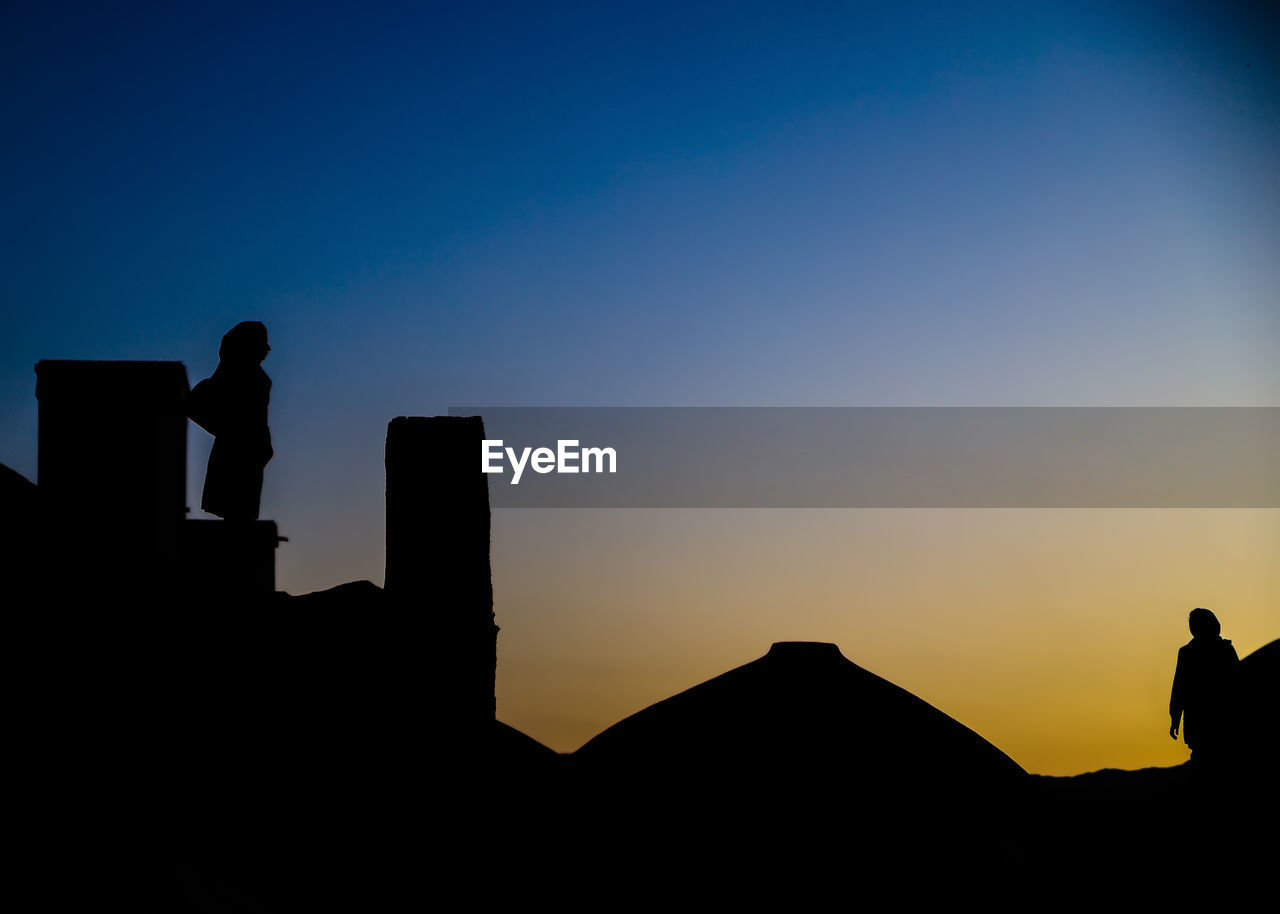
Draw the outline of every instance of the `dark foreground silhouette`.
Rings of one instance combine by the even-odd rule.
[[[41,486],[0,472],[12,511],[4,516],[16,692],[10,772],[15,798],[11,870],[46,909],[233,912],[387,911],[524,905],[538,897],[611,908],[646,902],[685,909],[780,898],[791,909],[841,896],[869,900],[1033,895],[1092,876],[1165,873],[1192,843],[1198,864],[1259,868],[1264,847],[1241,826],[1274,790],[1276,643],[1241,661],[1235,702],[1243,729],[1209,779],[1183,769],[1051,779],[1030,777],[1000,750],[926,702],[849,661],[832,644],[778,643],[764,656],[628,717],[570,756],[560,756],[495,719],[496,635],[489,561],[490,521],[487,484],[474,459],[485,430],[479,417],[396,418],[387,429],[387,587],[364,581],[298,597],[274,592],[275,524],[185,520],[183,500],[187,398],[186,372],[179,363],[40,363]],[[229,519],[257,515],[257,486],[237,490]],[[81,445],[84,426],[116,445],[102,457]],[[263,419],[245,423],[244,442],[266,430]]]
[[[1129,876],[1141,869],[1151,873],[1171,866],[1178,890],[1197,891],[1220,900],[1219,878],[1227,874],[1241,885],[1268,879],[1274,870],[1275,835],[1280,827],[1280,785],[1275,774],[1280,763],[1280,732],[1271,724],[1280,687],[1280,643],[1277,639],[1239,661],[1231,695],[1231,749],[1206,768],[1198,756],[1180,766],[1132,771],[1110,769],[1069,777],[1038,777],[1037,817],[1044,823],[1037,831],[1048,859],[1068,860],[1087,854],[1095,865]],[[1178,871],[1178,861],[1185,861],[1187,869]]]
[[[109,898],[132,910],[243,912],[422,909],[462,897],[513,906],[532,896],[655,902],[677,896],[693,907],[781,896],[794,905],[827,893],[909,893],[912,898],[945,898],[980,873],[984,896],[1033,892],[1107,876],[1142,882],[1194,843],[1200,863],[1227,866],[1237,879],[1271,866],[1261,793],[1274,785],[1275,735],[1261,727],[1248,757],[1256,761],[1206,804],[1196,800],[1189,767],[1062,778],[1031,777],[992,745],[928,704],[843,658],[833,645],[781,644],[754,661],[621,721],[572,755],[562,757],[499,722],[448,736],[422,710],[438,645],[429,616],[364,581],[321,593],[193,611],[176,601],[169,613],[136,615],[123,606],[96,625],[78,613],[75,638],[59,623],[26,644],[44,687],[24,703],[17,771],[25,810],[15,864],[54,908],[87,910]],[[1274,705],[1280,645],[1277,641],[1241,662],[1244,708],[1264,721]]]
[[[376,587],[366,583],[331,601],[320,595],[281,600],[275,635],[255,647],[202,639],[212,655],[192,678],[206,682],[233,656],[236,688],[196,688],[202,723],[190,730],[184,806],[174,808],[173,834],[184,834],[186,891],[203,899],[253,898],[269,910],[411,906],[483,885],[485,899],[517,904],[531,892],[571,892],[623,900],[686,897],[693,906],[779,893],[794,903],[834,891],[903,892],[917,898],[946,897],[979,872],[989,898],[1106,878],[1141,882],[1193,842],[1199,862],[1226,867],[1242,879],[1270,867],[1261,794],[1272,771],[1240,769],[1236,783],[1202,802],[1189,767],[1052,778],[1029,776],[998,749],[932,706],[843,658],[833,644],[778,644],[762,658],[657,704],[611,727],[572,755],[560,756],[499,722],[468,745],[441,745],[427,728],[413,728],[419,651]],[[1279,641],[1243,662],[1257,706],[1276,684]],[[352,626],[352,608],[377,622]],[[1274,741],[1254,749],[1274,762]]]
[[[656,704],[614,725],[584,745],[572,759],[576,774],[604,795],[617,785],[629,785],[619,800],[636,818],[635,827],[648,830],[677,819],[700,823],[697,830],[774,820],[781,833],[819,814],[830,822],[849,818],[905,832],[896,837],[930,844],[953,830],[943,821],[940,830],[922,829],[918,817],[939,818],[971,812],[969,798],[977,794],[985,805],[1004,798],[1025,780],[1025,771],[987,741],[912,694],[848,661],[833,643],[786,642],[774,644],[765,656]],[[864,853],[874,853],[880,836],[872,838]],[[844,834],[840,843],[847,846],[856,835]],[[621,807],[614,806],[606,815],[617,816]]]

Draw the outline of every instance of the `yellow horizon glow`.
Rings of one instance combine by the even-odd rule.
[[[1034,774],[1073,774],[1105,767],[1136,768],[1185,762],[1188,750],[1168,737],[1167,703],[1177,649],[1189,639],[1185,616],[1196,605],[1213,609],[1242,657],[1280,635],[1280,509],[1169,510],[955,509],[516,510],[494,511],[492,555],[498,642],[498,718],[559,751],[569,751],[631,713],[764,654],[775,640],[833,641],[852,662],[907,689],[973,729]]]

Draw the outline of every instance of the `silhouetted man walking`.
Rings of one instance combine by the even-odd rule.
[[[1220,625],[1212,611],[1197,607],[1189,614],[1189,628],[1194,638],[1179,649],[1170,702],[1170,736],[1176,740],[1180,718],[1184,741],[1193,752],[1193,761],[1218,763],[1231,737],[1231,689],[1238,657],[1231,641],[1220,637]]]
[[[236,324],[223,338],[219,352],[219,366],[211,377],[200,382],[188,395],[188,416],[216,438],[208,462],[201,504],[202,510],[228,520],[254,520],[258,518],[264,467],[274,454],[267,419],[271,381],[260,365],[270,350],[265,326],[256,320]]]

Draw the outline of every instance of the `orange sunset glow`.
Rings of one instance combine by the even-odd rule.
[[[498,713],[501,718],[560,751],[571,751],[609,725],[634,711],[763,654],[774,640],[835,641],[849,659],[913,692],[986,737],[1031,772],[1049,774],[1182,763],[1187,749],[1167,737],[1167,710],[1176,649],[1187,641],[1186,614],[1194,605],[1214,608],[1241,657],[1274,638],[1280,623],[1274,595],[1280,591],[1280,510],[617,510],[529,510],[494,511],[493,535],[495,606],[499,621]]]

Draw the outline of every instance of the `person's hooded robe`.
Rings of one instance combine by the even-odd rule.
[[[208,462],[201,504],[202,510],[225,519],[253,520],[258,518],[264,467],[274,455],[267,420],[271,381],[259,364],[269,351],[266,327],[256,320],[236,324],[223,338],[219,352],[220,363],[213,375],[197,384],[188,397],[188,416],[216,438]]]
[[[1239,660],[1231,641],[1215,633],[1207,633],[1196,637],[1179,649],[1170,702],[1170,716],[1176,722],[1181,716],[1183,740],[1193,750],[1217,751],[1230,737],[1233,675]]]

